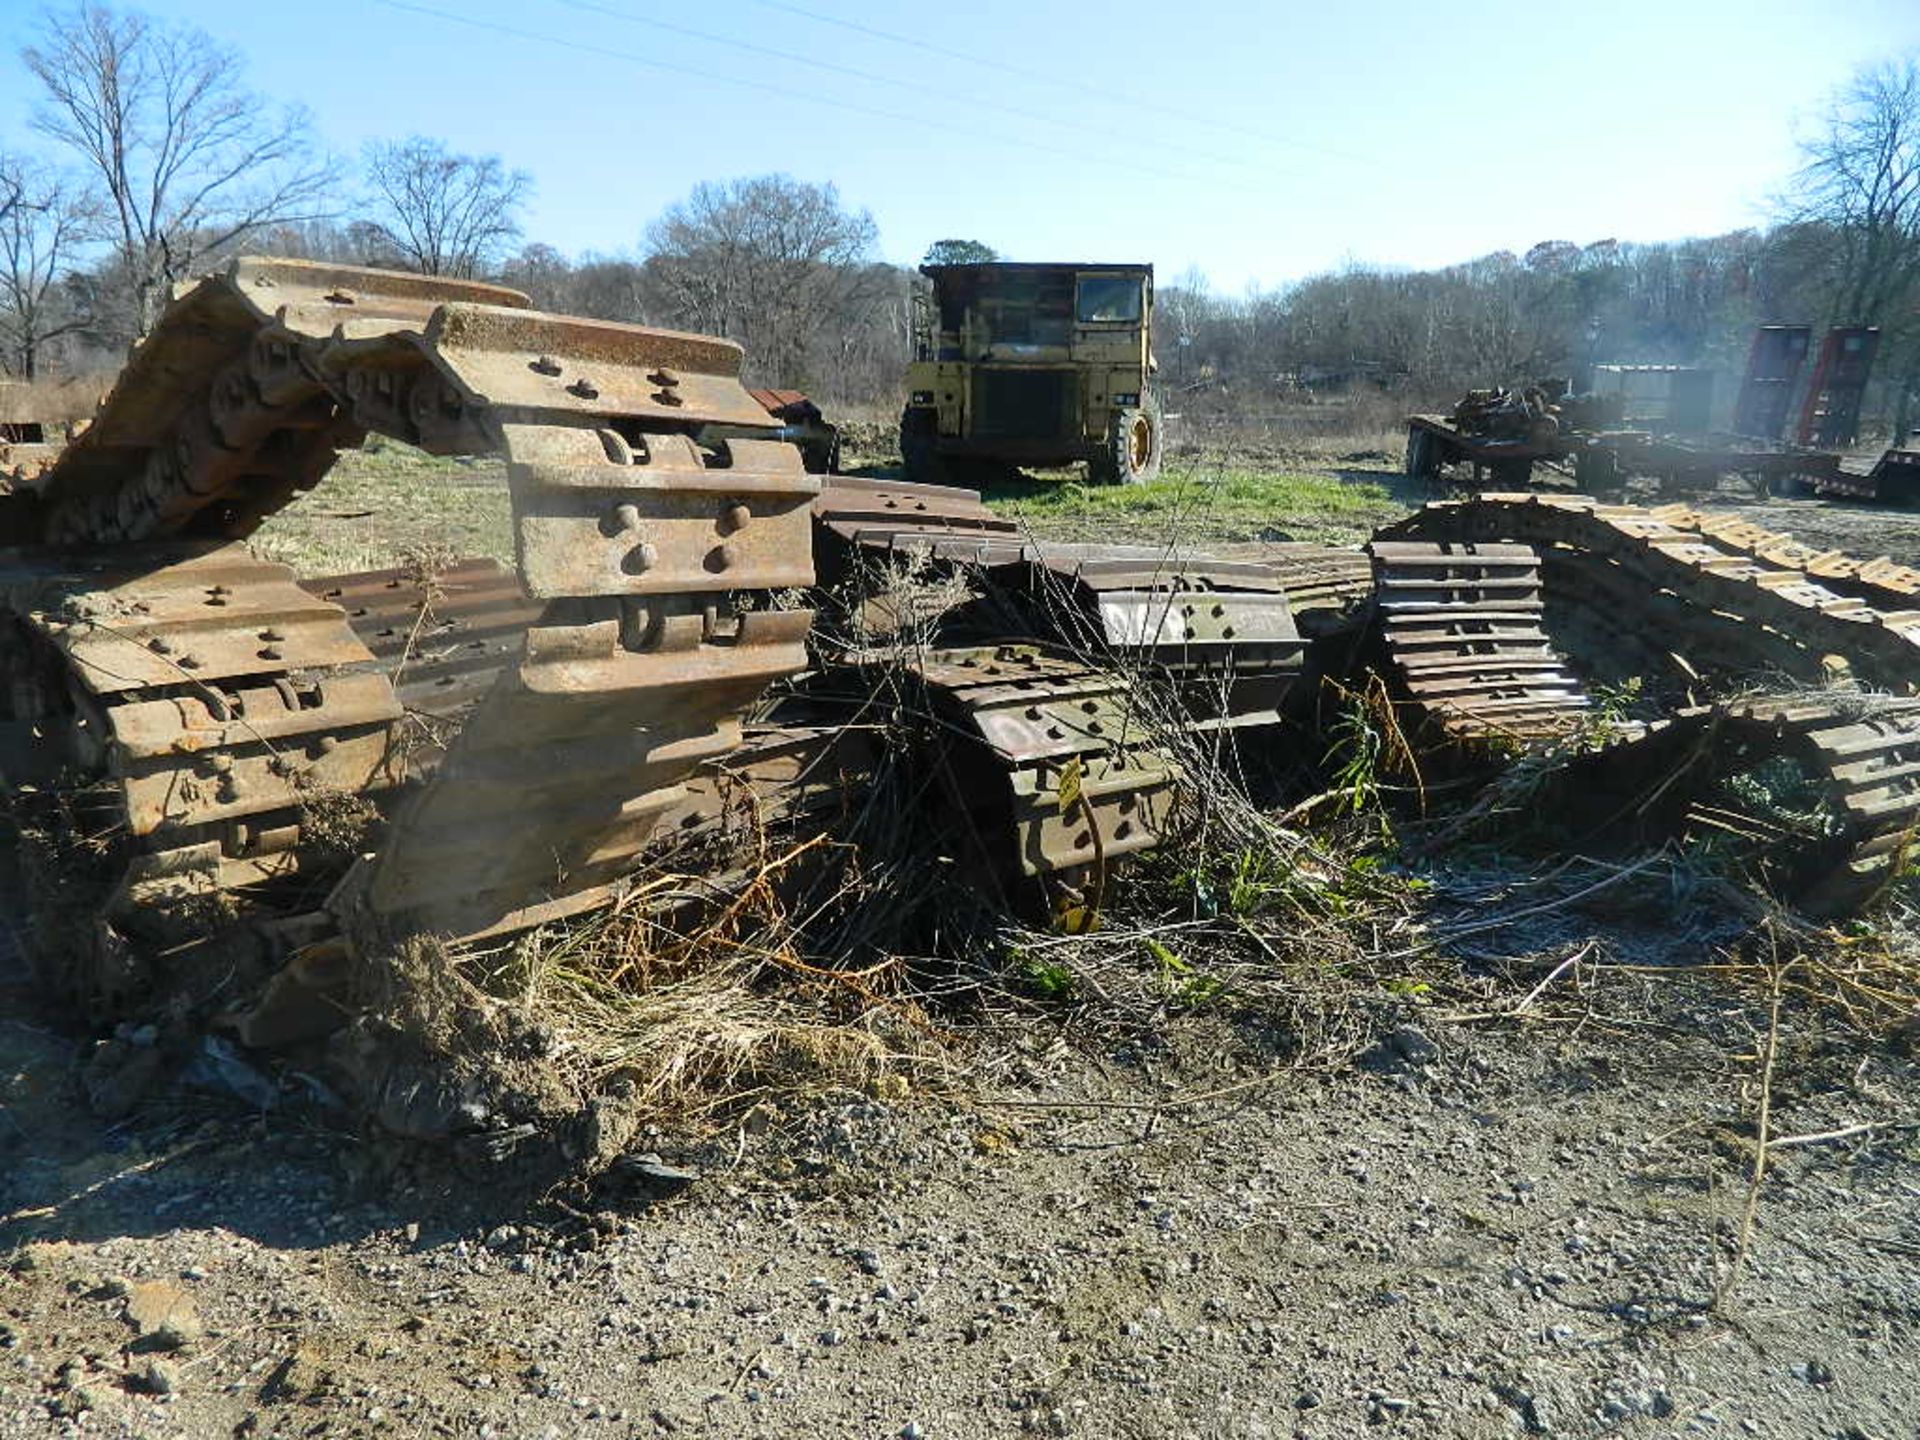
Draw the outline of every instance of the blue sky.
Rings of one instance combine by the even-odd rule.
[[[1346,4],[995,0],[955,7],[912,7],[865,0],[337,0],[173,0],[144,9],[197,25],[241,50],[254,89],[307,104],[328,144],[351,159],[366,140],[429,133],[466,152],[496,153],[537,180],[526,231],[571,253],[632,251],[649,219],[699,181],[778,170],[838,185],[846,200],[875,214],[886,258],[909,263],[940,236],[979,237],[1016,259],[1150,259],[1167,279],[1195,265],[1221,290],[1269,286],[1350,261],[1425,267],[1548,239],[1664,239],[1756,224],[1795,161],[1794,138],[1856,64],[1920,48],[1920,4],[1912,0],[1627,0],[1565,5],[1367,0]],[[44,145],[26,129],[35,87],[11,48],[0,57],[0,149]],[[0,36],[31,33],[40,4],[0,0]]]

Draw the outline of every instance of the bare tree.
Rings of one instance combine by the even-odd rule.
[[[1876,65],[1857,74],[1830,104],[1820,133],[1804,147],[1806,163],[1797,177],[1794,194],[1796,220],[1823,222],[1837,232],[1835,319],[1842,323],[1879,323],[1920,280],[1920,58]]]
[[[741,340],[761,375],[790,384],[806,382],[808,353],[829,324],[846,324],[867,307],[882,302],[876,265],[877,228],[869,212],[844,209],[834,185],[815,185],[779,174],[698,185],[687,199],[669,208],[646,232],[647,269],[672,323]]]
[[[23,50],[23,60],[45,89],[35,126],[80,156],[103,189],[110,232],[131,293],[131,321],[143,332],[165,306],[172,284],[190,276],[206,254],[239,244],[265,227],[324,214],[326,195],[337,179],[332,165],[314,158],[308,121],[300,109],[275,107],[243,88],[239,55],[202,32],[88,1],[74,9],[46,14],[46,41]]]
[[[1806,162],[1794,183],[1792,219],[1827,231],[1831,316],[1837,323],[1881,325],[1886,371],[1892,378],[1895,434],[1903,434],[1913,415],[1920,384],[1920,327],[1913,322],[1914,299],[1920,298],[1920,57],[1911,56],[1862,69],[1831,101],[1818,134],[1804,148]]]
[[[76,193],[64,178],[17,157],[0,156],[0,195],[9,202],[0,206],[0,338],[4,338],[6,366],[24,379],[35,379],[45,345],[61,336],[85,329],[91,319],[85,308],[73,304],[59,288],[79,248],[97,223],[98,214],[90,198]]]
[[[523,171],[506,171],[499,157],[451,154],[441,142],[416,135],[402,142],[377,143],[367,148],[367,178],[372,191],[371,236],[405,267],[430,275],[473,278],[487,270],[520,231],[518,214],[532,190],[532,178]]]

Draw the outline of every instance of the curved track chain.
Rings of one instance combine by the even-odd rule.
[[[1555,804],[1605,827],[1634,815],[1655,820],[1658,833],[1730,837],[1757,855],[1802,908],[1817,914],[1845,914],[1869,900],[1909,858],[1920,823],[1920,701],[1841,695],[1762,697],[1697,708],[1650,726],[1633,739],[1576,757],[1560,783]],[[1782,780],[1765,762],[1791,760],[1819,800],[1822,816],[1784,814],[1757,796]],[[1732,789],[1727,782],[1746,772],[1754,783]]]
[[[1828,679],[1839,662],[1867,683],[1903,691],[1920,681],[1920,609],[1886,609],[1817,581],[1807,571],[1746,553],[1704,532],[1675,526],[1676,515],[1586,499],[1525,494],[1436,502],[1382,532],[1382,539],[1436,542],[1519,542],[1539,550],[1551,606],[1556,587],[1587,607],[1596,618],[1591,643],[1629,648],[1653,643],[1686,649],[1736,669],[1778,668],[1806,680]]]
[[[1920,604],[1920,569],[1895,562],[1890,557],[1864,558],[1834,549],[1822,549],[1795,541],[1789,533],[1769,530],[1739,516],[1677,504],[1653,508],[1649,514],[1676,529],[1702,535],[1722,547],[1784,569],[1796,570],[1837,591],[1900,610]]]
[[[1920,702],[1882,702],[1869,709],[1843,701],[1771,699],[1732,704],[1721,712],[1734,733],[1752,736],[1755,745],[1794,757],[1818,783],[1838,823],[1837,833],[1814,850],[1803,877],[1805,905],[1831,913],[1855,907],[1882,886],[1909,852],[1920,820]]]
[[[770,681],[801,669],[810,613],[767,608],[771,594],[812,583],[807,511],[817,489],[793,448],[768,438],[697,447],[690,433],[708,423],[767,428],[767,416],[739,384],[740,349],[724,341],[532,312],[516,293],[404,275],[281,261],[244,260],[179,297],[135,354],[92,425],[35,485],[43,544],[115,560],[140,541],[239,538],[324,475],[339,450],[375,430],[443,454],[499,453],[507,459],[521,588],[544,608],[425,786],[406,801],[353,894],[389,927],[475,935],[588,901],[632,861],[656,818],[680,801],[679,780],[738,741],[740,719]],[[366,665],[364,646],[335,664]]]
[[[1503,495],[1430,506],[1395,528],[1395,533],[1450,537],[1443,542],[1377,541],[1373,548],[1387,582],[1408,558],[1433,566],[1433,552],[1450,553],[1445,574],[1456,574],[1454,554],[1511,554],[1523,566],[1527,547],[1498,543],[1519,539],[1540,547],[1549,605],[1555,583],[1598,586],[1620,643],[1648,622],[1650,604],[1665,599],[1667,615],[1682,631],[1663,642],[1685,647],[1712,629],[1745,628],[1749,658],[1799,658],[1804,678],[1831,677],[1831,654],[1878,683],[1910,691],[1920,672],[1920,614],[1879,610],[1858,595],[1842,595],[1815,582],[1783,538],[1679,505],[1650,511],[1577,499]],[[1660,766],[1677,763],[1695,776],[1686,823],[1692,829],[1722,829],[1788,846],[1803,905],[1832,914],[1864,902],[1907,856],[1920,818],[1920,701],[1835,693],[1737,699],[1677,715],[1577,762],[1580,772],[1603,790],[1624,795],[1620,776],[1635,773],[1664,789]],[[1833,832],[1820,838],[1773,829],[1765,816],[1709,807],[1699,799],[1699,781],[1731,774],[1728,756],[1792,758],[1815,784],[1833,817]],[[1540,573],[1530,573],[1529,622],[1513,640],[1560,663],[1540,615]],[[1382,592],[1390,649],[1400,663],[1406,647],[1395,640],[1391,585]],[[1869,568],[1828,557],[1821,568],[1859,578]]]

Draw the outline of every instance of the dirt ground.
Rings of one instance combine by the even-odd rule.
[[[1697,970],[1727,938],[1724,920],[1679,897],[1655,908],[1563,910],[1434,962],[1493,977],[1477,1010],[1382,994],[1358,1057],[1326,1068],[1275,1070],[1201,1020],[1176,1021],[1154,1041],[1104,1038],[1062,1014],[1037,1018],[1011,1058],[963,1099],[852,1093],[752,1108],[705,1137],[650,1136],[670,1174],[620,1167],[593,1189],[530,1205],[486,1170],[395,1147],[330,1105],[319,1082],[219,1060],[115,1122],[89,1112],[80,1077],[95,1036],[41,1010],[13,945],[0,954],[0,1436],[459,1436],[1282,1437],[1716,1434],[1885,1440],[1919,1435],[1920,1073],[1908,1038],[1868,1043],[1794,1002],[1771,1028],[1767,997]],[[1920,518],[1800,501],[1741,508],[1800,537],[1920,562]],[[1763,1083],[1774,1159],[1758,1189],[1748,1184]],[[1381,462],[1355,472],[1401,494]]]
[[[1216,1068],[1206,1052],[1086,1054],[1037,1031],[1018,1079],[962,1110],[845,1096],[791,1113],[757,1113],[703,1147],[665,1157],[700,1177],[674,1199],[610,1181],[585,1218],[490,1209],[484,1179],[428,1168],[373,1180],[372,1145],[308,1109],[249,1113],[189,1093],[118,1127],[92,1121],[73,1093],[75,1041],[24,1015],[15,989],[0,1034],[8,1267],[0,1283],[0,1433],[135,1435],[1343,1436],[1693,1433],[1909,1437],[1920,1392],[1909,1358],[1920,1307],[1920,1158],[1912,1139],[1920,1077],[1907,1055],[1836,1045],[1789,1027],[1771,1101],[1775,1136],[1843,1135],[1774,1152],[1743,1270],[1721,1302],[1746,1207],[1758,1016],[1709,982],[1678,974],[1597,979],[1571,999],[1492,1024],[1415,1015],[1350,1070],[1276,1078]]]

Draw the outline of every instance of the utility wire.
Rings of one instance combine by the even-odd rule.
[[[785,0],[747,0],[753,4],[901,46],[1056,87],[1071,89],[1111,104],[1121,105],[1132,111],[1149,111],[1173,118],[1277,145],[1371,166],[1380,163],[1373,158],[1240,125],[1158,103],[1130,94],[1123,100],[1116,100],[1110,87],[1097,86],[1062,71],[1045,71],[1027,68],[999,58],[962,50],[820,12]]]
[[[705,31],[588,0],[554,0],[561,6],[771,58],[788,66],[799,65],[810,71],[826,72],[907,91],[918,96],[926,95],[926,84],[813,57],[797,55],[791,50]],[[1111,143],[1114,135],[1109,127],[1090,125],[1004,104],[968,99],[966,113],[995,113],[1093,136]],[[1198,150],[1193,146],[1134,135],[1127,138],[1126,144],[1171,151],[1181,156],[1252,169],[1266,176],[1294,174],[1242,158]]]
[[[613,59],[682,77],[757,91],[820,106],[957,134],[974,141],[993,140],[1010,147],[1067,158],[1081,164],[1101,165],[1182,183],[1223,187],[1217,177],[1205,177],[1148,166],[1132,159],[1050,145],[1023,137],[982,130],[974,126],[860,104],[856,102],[652,58],[603,46],[523,29],[402,0],[372,0],[377,6],[605,59]]]

